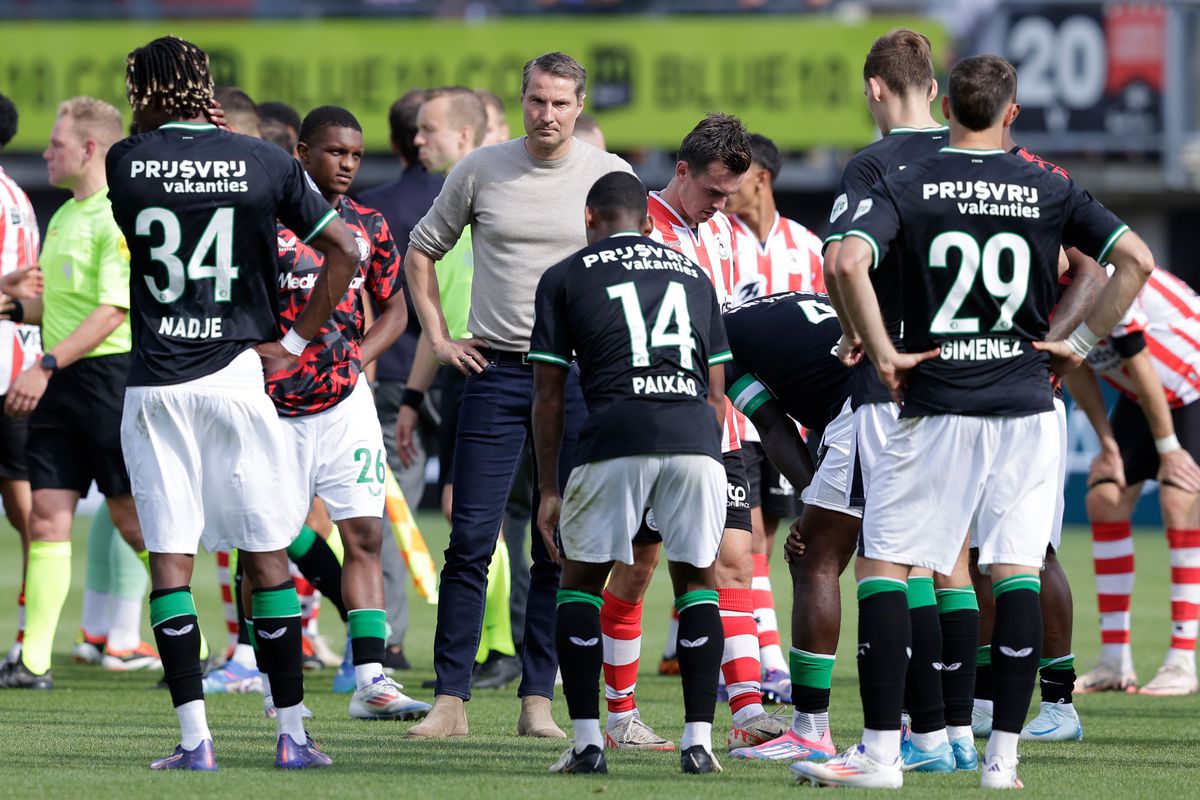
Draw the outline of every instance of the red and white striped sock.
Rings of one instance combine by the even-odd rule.
[[[718,602],[725,640],[721,667],[728,693],[730,709],[734,717],[734,723],[739,725],[764,712],[762,705],[760,664],[758,656],[759,647],[757,629],[753,614],[752,589],[718,588]]]
[[[1130,606],[1135,574],[1134,546],[1130,521],[1092,523],[1093,551],[1102,634],[1102,660],[1124,671],[1132,671],[1132,660],[1130,642]]]
[[[1190,529],[1168,529],[1167,535],[1170,552],[1171,576],[1171,609],[1173,632],[1167,661],[1194,665],[1198,623],[1200,616],[1200,530]]]
[[[770,572],[767,554],[753,554],[753,568],[752,594],[761,663],[764,670],[768,671],[775,670],[787,672],[789,667],[783,655],[770,580]]]
[[[616,596],[606,589],[603,593],[603,603],[600,614],[603,648],[603,667],[609,727],[636,711],[636,701],[635,694],[642,636],[642,602],[631,603]]]
[[[239,625],[236,604],[232,592],[232,576],[230,570],[230,552],[220,551],[216,553],[217,571],[227,631],[227,648],[236,648],[239,637]]]

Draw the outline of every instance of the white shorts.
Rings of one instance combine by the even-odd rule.
[[[854,411],[854,433],[850,455],[849,482],[847,489],[848,504],[863,508],[865,497],[869,496],[872,475],[899,417],[900,407],[894,402],[865,403]]]
[[[703,568],[714,564],[725,526],[727,485],[725,468],[720,461],[699,454],[650,454],[616,458],[582,464],[572,470],[564,493],[560,527],[563,555],[570,560],[593,563],[618,562],[633,564],[632,541],[647,508],[652,512],[668,561],[684,562]]]
[[[1051,518],[1058,501],[1061,449],[1056,412],[1051,411],[1020,417],[982,417],[945,415],[900,419],[876,462],[864,516],[861,546],[864,556],[882,561],[929,568],[948,575],[957,561],[966,531],[974,530],[979,549],[979,563],[982,573],[994,562],[1041,568],[1052,529]]]
[[[268,552],[287,548],[306,517],[308,505],[297,490],[291,449],[274,405],[265,392],[262,364],[254,349],[248,349],[219,371],[195,380],[175,385],[130,387],[126,390],[121,430],[122,447],[147,550],[159,553],[195,554],[201,542],[208,551],[242,549],[253,552]]]
[[[818,467],[811,482],[800,495],[804,504],[827,509],[858,518],[862,518],[862,508],[850,504],[850,454],[853,446],[854,432],[854,413],[851,408],[851,401],[847,399],[839,413],[826,427],[820,445]]]
[[[315,494],[324,501],[334,522],[360,517],[381,518],[384,512],[386,459],[382,434],[368,382],[361,375],[350,394],[334,406],[314,414],[281,418],[293,446],[299,486],[310,500]]]
[[[1053,513],[1050,545],[1056,552],[1060,549],[1065,506],[1065,488],[1067,473],[1067,456],[1068,448],[1067,417],[1065,404],[1061,398],[1056,397],[1053,399],[1055,414],[1057,419],[1060,447],[1060,464],[1055,509]],[[970,534],[970,540],[969,547],[973,549],[978,548],[978,542],[974,529]]]

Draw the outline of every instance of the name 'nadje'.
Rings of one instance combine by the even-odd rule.
[[[202,161],[187,159],[189,160],[134,160],[130,162],[130,177],[140,177],[158,179],[227,178],[240,178],[246,174],[247,169],[245,160],[222,160]]]
[[[1037,188],[1015,184],[976,180],[978,181],[945,181],[922,184],[923,199],[975,200],[1005,203],[1020,203],[1033,205],[1038,202],[1039,194]]]

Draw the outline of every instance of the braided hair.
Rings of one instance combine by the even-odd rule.
[[[157,39],[129,54],[127,58],[126,89],[130,103],[135,111],[157,111],[176,117],[199,116],[213,104],[213,83],[207,54],[195,44],[174,36],[165,36]]]

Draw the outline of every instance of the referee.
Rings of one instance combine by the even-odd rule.
[[[120,427],[125,383],[130,366],[131,333],[127,318],[130,280],[128,247],[113,218],[106,185],[105,154],[124,135],[121,116],[115,107],[94,98],[78,97],[62,103],[44,156],[52,185],[70,190],[73,196],[50,219],[40,258],[45,283],[44,298],[15,305],[11,319],[42,324],[44,356],[17,377],[8,393],[4,412],[15,418],[29,417],[27,460],[32,491],[29,556],[26,577],[26,628],[21,658],[0,670],[0,688],[51,688],[51,646],[71,581],[71,528],[77,502],[94,481],[106,497],[113,523],[136,552],[145,552],[120,442]]]

